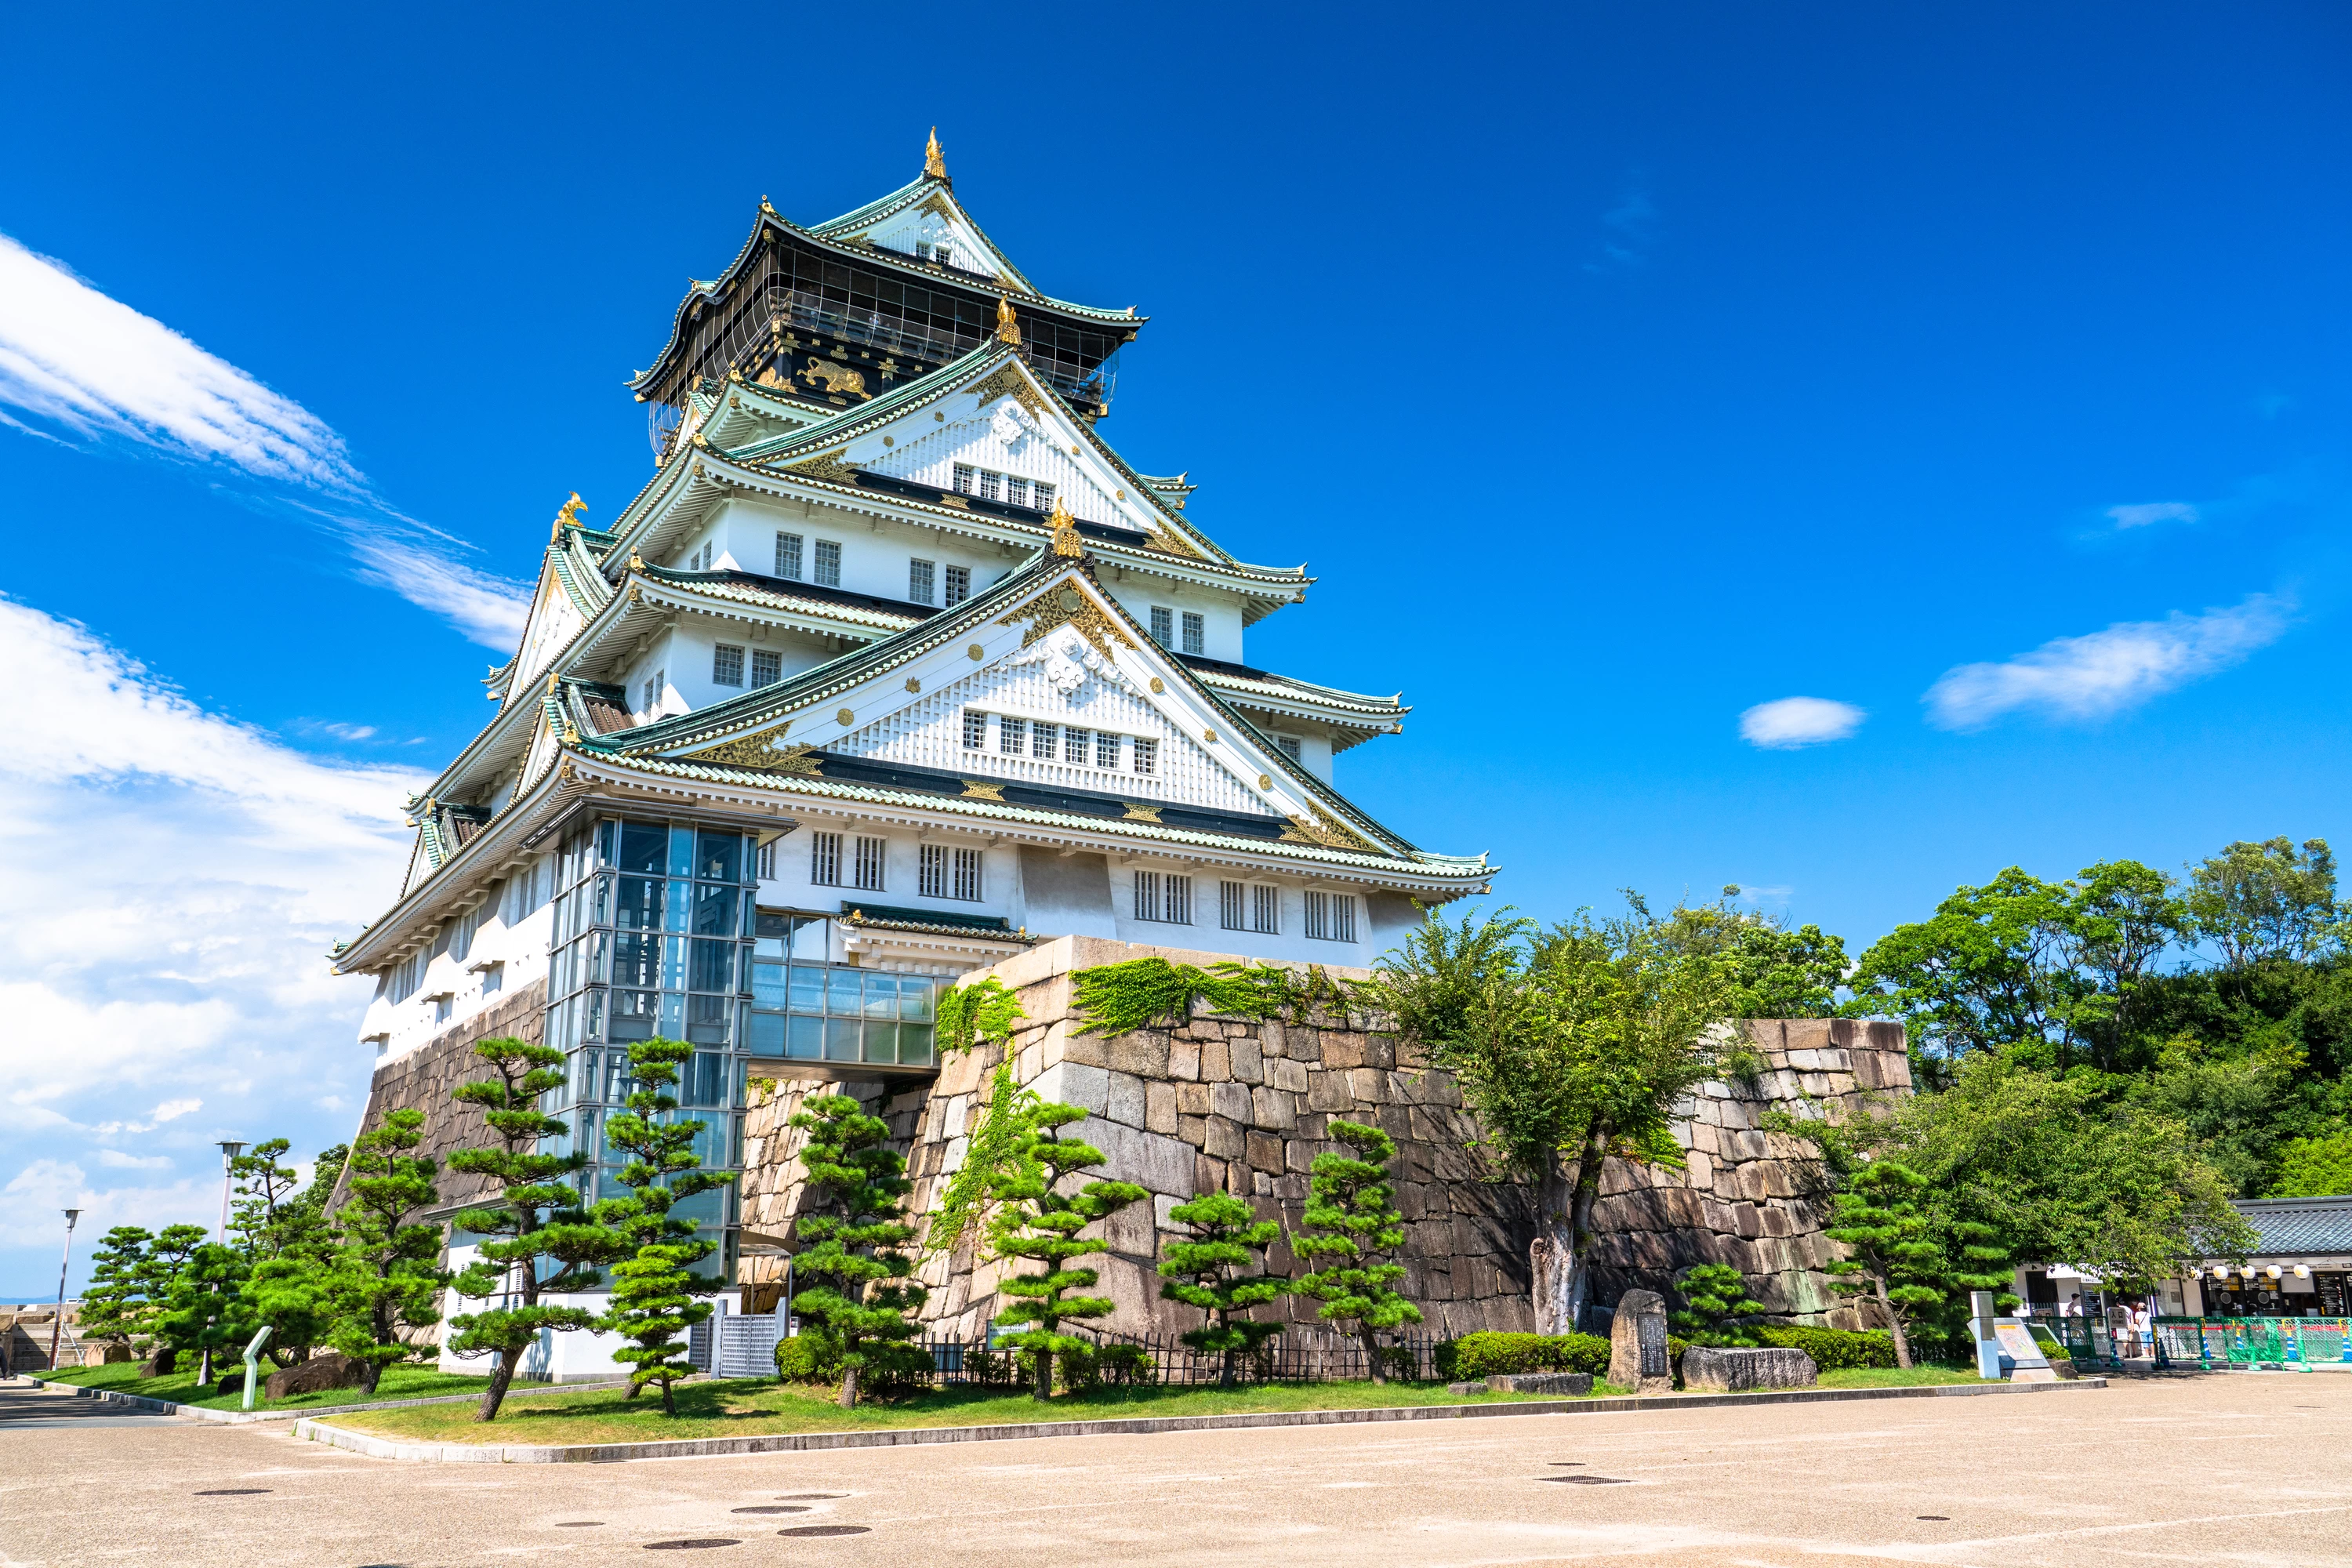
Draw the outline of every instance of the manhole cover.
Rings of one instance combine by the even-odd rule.
[[[1570,1477],[1538,1478],[1548,1482],[1567,1484],[1601,1485],[1631,1484],[1628,1479],[1591,1475]]]
[[[553,1527],[558,1528],[581,1528],[602,1527],[604,1521],[561,1521]]]
[[[785,1529],[778,1532],[781,1537],[840,1537],[869,1532],[867,1527],[849,1525],[813,1525]]]
[[[779,1497],[780,1501],[807,1501],[837,1500],[848,1494],[817,1493],[803,1493],[802,1494],[783,1494]]]
[[[738,1514],[773,1515],[811,1511],[807,1507],[797,1505],[761,1505],[737,1508],[730,1511]]]
[[[646,1550],[686,1550],[727,1547],[741,1543],[738,1540],[727,1538],[692,1538],[646,1543]]]
[[[196,1496],[236,1496],[266,1495],[271,1492],[273,1489],[220,1489],[198,1491],[193,1494]]]
[[[1915,1516],[1917,1520],[1925,1521],[1948,1521],[1950,1516],[1932,1515]]]

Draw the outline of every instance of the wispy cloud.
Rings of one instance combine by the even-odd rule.
[[[2210,609],[2193,616],[2177,611],[2165,620],[2121,623],[2088,635],[2058,638],[2003,662],[1969,664],[1948,670],[1923,697],[1931,721],[1945,729],[1976,729],[2013,712],[2032,711],[2064,720],[2097,719],[2129,710],[2195,679],[2234,666],[2284,634],[2294,605],[2283,597],[2257,593],[2235,606]]]
[[[523,585],[472,567],[448,553],[473,548],[404,516],[378,496],[350,458],[343,439],[319,416],[166,326],[103,293],[67,266],[0,234],[0,422],[29,435],[77,446],[121,441],[181,461],[231,469],[293,495],[278,498],[345,539],[357,559],[356,574],[446,618],[473,640],[509,651],[519,637],[528,593]],[[331,518],[302,495],[330,497],[342,510],[364,510],[363,518]]]
[[[2200,521],[2200,512],[2195,504],[2179,501],[2166,501],[2119,505],[2108,508],[2105,514],[2119,531],[2173,521],[2194,523]]]
[[[1854,705],[1831,700],[1800,696],[1775,700],[1748,708],[1739,717],[1739,734],[1749,743],[1762,749],[1789,750],[1850,738],[1865,720],[1866,712]]]
[[[1599,221],[1603,231],[1598,257],[1583,265],[1588,273],[1635,268],[1643,265],[1654,240],[1658,211],[1647,195],[1639,174],[1631,178],[1619,203],[1602,214]]]

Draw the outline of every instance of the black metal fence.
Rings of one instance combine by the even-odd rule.
[[[1082,1382],[1181,1386],[1219,1384],[1224,1361],[1221,1352],[1196,1351],[1176,1335],[1131,1335],[1066,1326],[1073,1336],[1088,1342],[1093,1351],[1075,1367],[1065,1364],[1062,1374]],[[1372,1373],[1370,1359],[1361,1341],[1322,1329],[1291,1329],[1250,1352],[1236,1352],[1234,1372],[1238,1382],[1261,1384],[1296,1384],[1368,1380]],[[1013,1345],[930,1338],[920,1342],[932,1357],[934,1384],[1016,1384],[1027,1381],[1027,1358]],[[1382,1335],[1379,1349],[1385,1377],[1419,1382],[1437,1377],[1438,1337]]]

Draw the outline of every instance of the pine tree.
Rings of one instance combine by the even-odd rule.
[[[889,1127],[846,1095],[809,1098],[790,1125],[807,1133],[801,1155],[810,1192],[839,1213],[803,1215],[795,1230],[803,1247],[794,1257],[795,1273],[834,1281],[798,1292],[792,1310],[821,1326],[818,1333],[844,1369],[838,1402],[845,1409],[856,1406],[862,1374],[869,1368],[884,1374],[923,1359],[920,1350],[908,1344],[920,1330],[907,1315],[922,1305],[929,1292],[912,1279],[914,1262],[905,1250],[916,1232],[902,1217],[904,1202],[913,1184],[904,1177],[905,1159],[887,1146]]]
[[[1318,1317],[1335,1324],[1350,1324],[1365,1348],[1373,1383],[1386,1383],[1378,1331],[1423,1321],[1419,1309],[1391,1288],[1406,1273],[1402,1264],[1380,1260],[1403,1246],[1402,1215],[1391,1205],[1392,1186],[1387,1167],[1396,1155],[1395,1142],[1380,1128],[1334,1119],[1328,1125],[1328,1135],[1356,1152],[1353,1155],[1330,1150],[1317,1155],[1310,1166],[1310,1195],[1293,1249],[1304,1258],[1330,1258],[1330,1263],[1297,1279],[1295,1289],[1323,1302]]]
[[[1067,1291],[1093,1288],[1100,1279],[1095,1268],[1069,1266],[1073,1258],[1108,1251],[1107,1240],[1080,1238],[1076,1232],[1149,1195],[1144,1188],[1130,1183],[1096,1179],[1076,1194],[1058,1193],[1056,1186],[1068,1174],[1105,1164],[1103,1153],[1089,1144],[1060,1137],[1058,1129],[1083,1120],[1087,1112],[1076,1106],[1042,1101],[1028,1110],[1034,1120],[1014,1163],[992,1185],[999,1207],[991,1223],[992,1247],[998,1256],[1024,1258],[1043,1266],[1038,1272],[1005,1278],[997,1289],[1013,1302],[998,1314],[999,1323],[1034,1323],[1035,1329],[1006,1336],[1004,1342],[1032,1353],[1035,1398],[1051,1398],[1055,1357],[1084,1355],[1090,1348],[1087,1342],[1058,1331],[1062,1321],[1108,1317],[1115,1306],[1108,1297],[1068,1297]]]
[[[207,1232],[200,1226],[184,1224],[167,1226],[156,1234],[138,1268],[138,1283],[144,1300],[144,1326],[152,1338],[159,1373],[173,1371],[177,1353],[170,1340],[160,1331],[160,1320],[178,1281],[197,1249],[206,1245]]]
[[[543,1303],[545,1296],[590,1289],[600,1280],[599,1269],[631,1253],[629,1239],[588,1218],[568,1177],[587,1164],[585,1153],[539,1153],[539,1142],[566,1134],[566,1123],[538,1110],[539,1096],[563,1084],[562,1052],[507,1037],[479,1041],[474,1050],[499,1076],[456,1087],[453,1100],[480,1108],[491,1139],[484,1146],[454,1152],[446,1163],[451,1172],[488,1176],[501,1187],[498,1198],[456,1215],[454,1227],[483,1237],[477,1258],[453,1282],[457,1293],[478,1300],[508,1294],[520,1298],[520,1305],[494,1307],[451,1319],[450,1352],[464,1358],[493,1353],[497,1358],[475,1419],[495,1419],[524,1352],[543,1331],[594,1329],[598,1317],[585,1309]]]
[[[295,1195],[299,1172],[277,1163],[290,1148],[289,1140],[279,1138],[257,1143],[230,1162],[230,1176],[236,1194],[230,1229],[250,1259],[271,1258],[322,1238],[315,1215],[289,1205]]]
[[[1896,1161],[1882,1159],[1866,1165],[1853,1176],[1848,1190],[1836,1194],[1832,1220],[1824,1234],[1850,1248],[1853,1257],[1826,1265],[1833,1290],[1876,1301],[1888,1319],[1898,1368],[1913,1367],[1909,1327],[1944,1303],[1948,1292],[1945,1255],[1918,1201],[1927,1180]]]
[[[632,1194],[597,1205],[597,1220],[635,1243],[635,1255],[613,1266],[612,1308],[598,1324],[632,1341],[630,1346],[614,1352],[614,1359],[632,1366],[627,1397],[634,1398],[647,1384],[659,1384],[666,1415],[677,1415],[673,1384],[695,1373],[683,1341],[692,1325],[711,1315],[712,1303],[695,1300],[720,1289],[720,1279],[693,1273],[690,1267],[716,1250],[716,1243],[698,1237],[694,1223],[671,1213],[677,1201],[727,1184],[732,1175],[702,1171],[692,1147],[703,1123],[674,1119],[679,1103],[668,1090],[695,1052],[691,1044],[658,1037],[631,1045],[629,1053],[635,1089],[626,1100],[628,1110],[606,1119],[606,1143],[634,1156],[619,1175]]]
[[[1703,1345],[1753,1346],[1759,1342],[1752,1327],[1734,1321],[1765,1312],[1766,1307],[1748,1295],[1744,1274],[1727,1264],[1707,1263],[1693,1266],[1684,1274],[1679,1286],[1687,1306],[1673,1314],[1673,1325],[1685,1342]]]
[[[338,1351],[364,1363],[362,1392],[372,1397],[384,1370],[414,1353],[400,1331],[427,1327],[439,1321],[438,1294],[447,1276],[438,1268],[439,1226],[415,1223],[415,1215],[438,1202],[434,1158],[410,1153],[422,1141],[425,1116],[418,1109],[391,1110],[381,1125],[362,1134],[336,1168],[348,1167],[351,1178],[347,1202],[333,1216],[337,1246],[329,1286],[337,1319],[331,1340]]]
[[[149,1247],[155,1238],[151,1232],[137,1226],[116,1226],[104,1235],[92,1257],[90,1278],[80,1300],[79,1324],[83,1335],[129,1345],[146,1334],[154,1309],[147,1294]]]
[[[1255,1253],[1275,1241],[1282,1233],[1279,1220],[1257,1221],[1248,1203],[1223,1192],[1210,1192],[1171,1208],[1171,1217],[1192,1229],[1191,1238],[1167,1241],[1158,1272],[1165,1278],[1160,1295],[1200,1309],[1210,1317],[1205,1326],[1181,1334],[1182,1342],[1199,1352],[1221,1355],[1219,1387],[1234,1386],[1236,1359],[1280,1332],[1284,1325],[1236,1316],[1278,1299],[1291,1288],[1288,1280],[1261,1272],[1254,1275],[1233,1272],[1252,1265]]]
[[[260,1325],[241,1292],[252,1268],[243,1249],[232,1246],[198,1244],[174,1273],[155,1322],[158,1336],[176,1352],[203,1354],[206,1361],[205,1377],[210,1380],[210,1364],[233,1349],[241,1350]]]

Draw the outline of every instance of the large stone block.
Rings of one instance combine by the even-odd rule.
[[[1171,1081],[1149,1082],[1144,1085],[1145,1102],[1143,1125],[1153,1132],[1173,1135],[1178,1130],[1178,1086]]]
[[[1109,1074],[1105,1115],[1109,1121],[1133,1127],[1141,1127],[1145,1121],[1145,1079],[1135,1075],[1113,1069]]]
[[[1231,1073],[1237,1081],[1254,1085],[1264,1082],[1264,1067],[1258,1045],[1255,1038],[1232,1038],[1227,1041]]]
[[[1202,1081],[1213,1082],[1230,1079],[1232,1076],[1230,1049],[1226,1041],[1220,1039],[1203,1040],[1199,1044],[1200,1075]]]
[[[1742,1392],[1750,1390],[1808,1387],[1818,1384],[1818,1369],[1805,1351],[1784,1348],[1744,1348],[1692,1346],[1685,1352],[1681,1366],[1685,1391]]]
[[[1266,1085],[1288,1093],[1304,1094],[1308,1089],[1308,1076],[1305,1063],[1281,1058],[1268,1058],[1264,1063]]]
[[[1249,1087],[1231,1080],[1212,1084],[1211,1108],[1213,1114],[1238,1121],[1247,1122],[1253,1120],[1252,1095]]]
[[[1295,1128],[1297,1121],[1296,1102],[1291,1096],[1278,1089],[1258,1087],[1251,1090],[1252,1120],[1255,1125],[1279,1132],[1286,1132]]]
[[[276,1400],[333,1389],[362,1386],[365,1383],[366,1363],[355,1358],[331,1352],[314,1356],[268,1375],[263,1386],[267,1398]]]
[[[1244,1148],[1244,1130],[1239,1121],[1222,1116],[1213,1116],[1207,1120],[1203,1152],[1217,1158],[1230,1160],[1242,1158]]]

